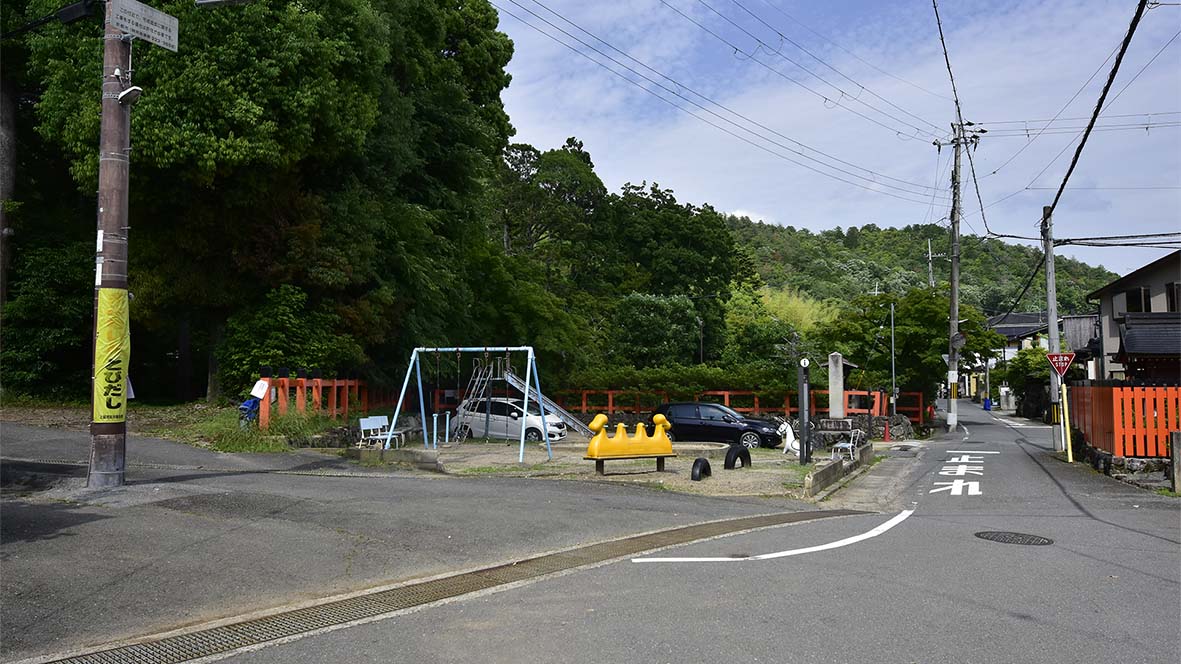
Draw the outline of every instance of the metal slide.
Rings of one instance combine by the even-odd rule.
[[[555,415],[564,422],[570,429],[587,438],[591,438],[594,434],[582,421],[547,397],[540,395],[540,400],[544,407],[546,413]],[[504,380],[523,393],[526,389],[525,381],[506,367],[504,374]],[[531,392],[531,398],[539,395],[535,387]]]

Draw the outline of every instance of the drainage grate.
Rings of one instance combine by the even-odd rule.
[[[595,544],[466,573],[303,608],[269,616],[133,645],[109,649],[54,661],[72,664],[115,664],[134,663],[173,664],[223,653],[315,630],[373,617],[582,566],[630,556],[668,546],[682,544],[741,531],[840,516],[868,514],[858,510],[826,510],[745,517],[679,528]]]
[[[1013,532],[997,531],[984,531],[975,533],[976,537],[987,540],[1006,544],[1029,545],[1041,546],[1053,544],[1053,540],[1044,537],[1033,535]]]

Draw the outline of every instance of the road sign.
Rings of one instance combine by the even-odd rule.
[[[1071,352],[1067,353],[1053,353],[1047,354],[1047,358],[1060,377],[1063,376],[1075,358],[1075,353]]]
[[[111,16],[111,24],[122,31],[158,45],[174,52],[178,51],[178,19],[135,0],[111,0],[112,9]]]

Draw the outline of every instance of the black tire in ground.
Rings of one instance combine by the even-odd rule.
[[[697,458],[694,462],[692,467],[691,476],[691,481],[701,481],[702,477],[711,477],[711,467],[709,461],[705,458]]]
[[[740,445],[731,445],[726,455],[723,469],[730,470],[736,469],[736,462],[741,461],[741,465],[737,467],[748,468],[751,464],[750,450]]]

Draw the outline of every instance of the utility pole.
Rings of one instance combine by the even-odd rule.
[[[127,247],[129,170],[130,109],[140,91],[130,85],[131,37],[112,25],[113,7],[107,0],[104,35],[98,193],[92,388],[92,409],[88,486],[92,488],[115,487],[124,484],[126,442],[127,371],[130,353],[128,314]]]
[[[928,279],[929,287],[933,289],[935,286],[935,282],[933,274],[933,255],[931,247],[931,240],[927,239],[928,249]]]
[[[961,117],[960,122],[953,125],[953,135],[952,139],[954,154],[952,177],[952,206],[950,214],[951,247],[950,252],[951,267],[950,286],[949,341],[948,366],[948,397],[947,426],[953,432],[958,424],[958,374],[959,348],[964,344],[958,330],[959,315],[960,223],[961,210],[960,191],[961,151],[963,139],[963,125]]]
[[[1046,295],[1047,299],[1047,327],[1049,338],[1049,353],[1060,353],[1060,341],[1058,323],[1053,239],[1052,234],[1052,206],[1044,206],[1041,227],[1041,233],[1045,255]],[[1060,379],[1056,371],[1050,371],[1050,398],[1053,423],[1057,424],[1060,420]],[[1052,427],[1054,448],[1058,450],[1064,449],[1064,442],[1060,438],[1058,427]]]
[[[891,381],[890,412],[891,416],[897,415],[896,408],[896,403],[898,392],[896,381],[895,342],[895,303],[891,302]]]

